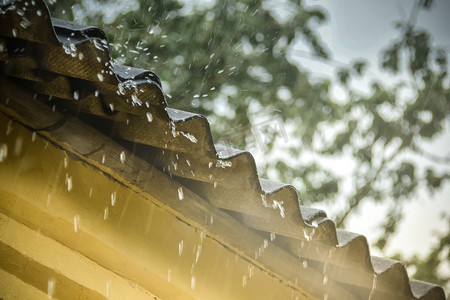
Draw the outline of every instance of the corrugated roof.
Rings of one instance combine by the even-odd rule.
[[[204,116],[167,107],[159,79],[153,72],[114,64],[111,59],[107,40],[104,32],[97,28],[51,18],[45,4],[39,0],[24,1],[4,0],[0,2],[0,62],[2,85],[14,82],[40,98],[44,95],[48,105],[72,115],[112,137],[125,146],[198,194],[243,223],[263,234],[278,233],[276,243],[300,259],[299,267],[315,268],[343,286],[358,298],[387,299],[445,299],[444,291],[440,287],[409,278],[403,263],[371,256],[365,236],[338,229],[322,210],[302,206],[294,186],[259,178],[253,156],[248,152],[214,144],[208,121]]]

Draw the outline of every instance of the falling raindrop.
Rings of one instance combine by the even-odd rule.
[[[19,156],[22,150],[23,146],[23,138],[20,136],[18,136],[15,141],[14,151],[14,155],[17,156]]]
[[[377,281],[377,275],[378,274],[374,273],[373,278],[372,287],[369,295],[368,300],[372,300],[372,298],[376,289]]]
[[[196,280],[195,276],[192,276],[191,279],[191,289],[194,290],[196,285]]]
[[[109,216],[109,209],[107,206],[104,210],[104,217],[103,215],[104,220],[107,220]]]
[[[261,194],[261,198],[263,206],[265,207],[269,207],[269,205],[268,205],[266,200],[266,196],[265,194]]]
[[[202,248],[202,244],[199,244],[197,248],[196,256],[195,261],[195,263],[197,263],[199,259],[201,252]]]
[[[328,293],[325,293],[324,296],[323,300],[328,300]]]
[[[72,177],[67,175],[66,173],[66,180],[67,190],[70,192],[72,189],[73,185],[72,181]]]
[[[74,218],[74,229],[75,233],[77,233],[79,228],[79,224],[80,220],[79,215],[75,215]]]
[[[178,196],[179,200],[183,200],[184,198],[184,194],[183,189],[184,188],[180,187],[178,189]]]
[[[270,232],[270,240],[273,241],[276,239],[276,235],[273,231],[271,234]]]
[[[188,133],[182,132],[181,133],[181,134],[193,143],[197,143],[198,141],[196,137]]]
[[[306,241],[310,241],[310,234],[309,236],[308,232],[306,228],[303,229],[304,236],[306,240]]]
[[[153,117],[151,113],[149,112],[147,112],[146,115],[148,122],[152,122],[153,121]]]
[[[142,102],[141,101],[137,96],[136,94],[132,94],[131,97],[132,101],[134,105],[142,106]]]
[[[170,268],[168,271],[168,280],[167,278],[168,282],[171,282],[172,278],[172,271]]]
[[[328,282],[328,276],[326,275],[324,275],[323,281],[323,285],[326,285]]]
[[[281,210],[280,211],[280,215],[283,217],[281,218],[285,218],[285,214],[283,204],[284,204],[283,201],[281,201],[273,200],[272,208],[277,209]]]
[[[230,161],[226,162],[222,160],[218,160],[216,163],[216,167],[227,168],[225,167],[230,167],[232,166],[232,162]]]
[[[99,81],[103,82],[104,80],[104,76],[100,73],[98,73],[97,76],[99,80]]]
[[[49,298],[53,299],[53,297],[55,286],[55,280],[54,278],[50,278],[48,281],[47,290],[47,294]]]
[[[73,93],[73,97],[75,100],[79,100],[79,92],[78,91],[74,91]]]
[[[248,279],[247,275],[243,275],[242,282],[242,287],[245,287],[247,284],[247,279]]]
[[[111,281],[110,280],[106,282],[106,296],[109,297],[109,294]]]
[[[46,206],[47,208],[50,204],[51,200],[51,196],[49,193],[47,196]]]
[[[31,141],[34,142],[36,139],[37,134],[34,130],[31,137]]]
[[[123,151],[121,151],[120,155],[120,159],[121,163],[125,163],[126,157],[125,152]]]
[[[115,191],[111,193],[111,205],[114,206],[115,206],[116,202],[116,193]]]
[[[102,156],[101,164],[104,164],[106,159],[106,157],[104,153]]]
[[[184,242],[182,239],[181,241],[178,246],[179,246],[178,249],[179,256],[181,256],[183,251],[184,243]]]
[[[302,265],[304,266],[302,267],[306,269],[308,266],[307,260],[303,260]]]
[[[0,162],[3,162],[6,158],[8,154],[8,149],[7,144],[1,144],[0,147]]]
[[[12,132],[13,128],[12,124],[12,120],[8,122],[6,130],[6,135],[8,135]]]

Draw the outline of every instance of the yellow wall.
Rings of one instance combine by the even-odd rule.
[[[294,288],[218,241],[208,233],[208,225],[215,220],[205,213],[205,224],[203,228],[182,220],[150,195],[130,188],[89,164],[80,160],[0,113],[0,258],[0,299],[35,299],[46,298],[49,292],[54,298],[73,299],[188,299],[313,299],[299,289]],[[162,190],[168,188],[154,177],[147,184],[160,186]]]

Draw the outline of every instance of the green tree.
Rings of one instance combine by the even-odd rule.
[[[311,75],[292,62],[288,54],[299,39],[306,42],[317,59],[327,61],[329,55],[312,24],[326,21],[326,13],[319,9],[308,9],[299,1],[227,0],[188,5],[182,1],[130,1],[130,8],[117,13],[111,23],[106,13],[113,11],[118,2],[111,0],[99,1],[101,9],[83,6],[86,1],[67,1],[49,1],[54,16],[101,27],[108,34],[113,59],[122,64],[153,70],[161,77],[170,106],[206,115],[210,121],[215,138],[242,149],[248,147],[251,126],[256,118],[280,116],[289,134],[297,140],[297,146],[283,147],[274,139],[267,143],[265,150],[268,156],[277,151],[289,152],[292,160],[275,159],[260,162],[260,172],[276,179],[295,184],[304,204],[309,205],[319,201],[333,201],[342,196],[340,186],[343,180],[318,160],[300,164],[299,158],[306,153],[313,153],[315,157],[327,158],[350,154],[356,166],[352,175],[353,187],[347,201],[348,205],[336,218],[337,225],[344,228],[347,218],[365,201],[387,202],[391,209],[383,225],[384,233],[374,245],[383,250],[402,217],[402,204],[416,195],[420,187],[426,187],[431,191],[440,188],[450,175],[437,173],[431,164],[427,170],[420,170],[412,157],[426,157],[448,164],[450,159],[431,156],[421,148],[421,141],[430,140],[443,131],[443,122],[448,119],[450,110],[448,79],[447,52],[433,45],[427,32],[414,27],[415,18],[421,9],[429,8],[431,1],[419,2],[408,21],[396,24],[399,34],[397,39],[381,51],[381,65],[386,72],[408,74],[411,79],[389,89],[379,82],[373,82],[371,94],[367,97],[358,93],[352,88],[351,81],[365,74],[366,62],[358,61],[336,71],[336,77],[349,94],[345,103],[335,101],[330,92],[330,80],[311,80]],[[449,280],[436,272],[443,256],[431,254],[426,262],[414,257],[409,263],[417,269],[416,277],[445,285]],[[405,103],[398,95],[401,89],[413,82],[414,97]],[[448,234],[441,238],[440,252],[448,246]]]

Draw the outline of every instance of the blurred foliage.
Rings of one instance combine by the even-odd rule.
[[[301,1],[226,0],[222,1],[210,1],[202,6],[195,1],[130,1],[136,5],[119,12],[112,22],[106,22],[106,12],[114,11],[119,2],[113,0],[91,1],[52,1],[49,6],[54,16],[101,27],[108,34],[113,59],[118,63],[153,70],[160,76],[171,107],[205,114],[210,121],[215,139],[239,148],[249,148],[252,125],[258,117],[272,118],[280,116],[291,138],[296,140],[297,144],[282,150],[290,154],[291,160],[269,159],[261,163],[261,171],[275,179],[295,183],[303,206],[320,201],[335,201],[341,195],[342,180],[320,158],[349,156],[356,165],[352,169],[352,186],[346,206],[336,220],[337,225],[343,227],[349,215],[365,201],[387,202],[391,208],[385,223],[380,225],[385,231],[375,245],[384,250],[402,217],[402,205],[417,194],[420,187],[425,187],[431,191],[441,187],[450,175],[435,170],[436,164],[430,163],[426,170],[419,170],[414,158],[425,157],[431,162],[449,163],[449,159],[438,157],[423,150],[420,142],[432,139],[442,133],[444,122],[449,119],[450,108],[448,78],[447,52],[432,43],[429,33],[414,26],[414,19],[421,9],[430,9],[431,1],[419,1],[409,20],[397,23],[398,37],[380,52],[382,69],[391,74],[407,74],[411,79],[389,88],[378,82],[373,82],[371,93],[363,95],[353,88],[352,81],[366,74],[367,62],[360,60],[336,70],[336,77],[348,95],[347,101],[334,101],[330,92],[331,82],[324,80],[312,79],[311,75],[293,62],[290,55],[295,44],[301,41],[309,47],[313,56],[326,62],[329,55],[318,34],[315,26],[327,20],[327,14],[321,9],[306,8]],[[450,280],[436,275],[442,257],[433,252],[424,260],[414,258],[409,263],[417,267],[416,278],[443,284]],[[266,157],[282,147],[272,139],[265,145]],[[405,100],[400,96],[405,87],[413,91],[411,99]],[[319,159],[299,162],[302,155],[311,154]],[[448,244],[448,236],[442,239],[441,251]]]

